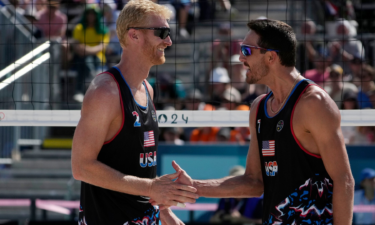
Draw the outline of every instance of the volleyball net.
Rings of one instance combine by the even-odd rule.
[[[266,86],[246,84],[245,79],[246,70],[239,61],[240,45],[248,30],[246,25],[250,20],[266,18],[280,20],[292,26],[298,39],[296,68],[304,76],[314,81],[332,97],[341,111],[342,119],[341,126],[357,126],[368,127],[375,126],[375,98],[374,81],[375,49],[373,27],[373,5],[364,1],[325,1],[289,0],[283,1],[209,0],[167,1],[160,0],[159,3],[169,8],[173,13],[170,21],[172,46],[165,50],[166,64],[152,67],[148,79],[155,92],[154,100],[159,127],[248,127],[249,111],[253,100],[258,96],[270,92]],[[0,126],[2,130],[0,139],[4,149],[13,147],[18,139],[42,139],[52,135],[49,127],[76,127],[80,117],[80,110],[86,89],[95,75],[117,64],[121,57],[121,49],[116,32],[116,18],[127,1],[93,1],[85,3],[77,1],[55,1],[26,3],[14,1],[1,0],[0,23],[2,33],[0,53]],[[83,23],[90,12],[96,15],[99,30],[91,29],[92,35],[86,37]],[[104,43],[106,47],[95,53],[79,49],[86,46],[97,46]]]

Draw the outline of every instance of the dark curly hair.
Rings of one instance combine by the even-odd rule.
[[[257,44],[261,47],[271,49],[279,50],[278,54],[279,56],[281,65],[289,67],[294,67],[296,64],[296,52],[297,42],[295,34],[291,26],[283,22],[275,20],[265,19],[263,20],[252,20],[247,24],[248,28],[252,30],[258,34],[260,38]],[[261,52],[264,53],[265,49]]]

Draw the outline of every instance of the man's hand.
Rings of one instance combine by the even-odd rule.
[[[179,202],[183,203],[185,202],[194,203],[198,197],[198,195],[194,193],[197,191],[194,187],[171,181],[175,179],[180,175],[181,171],[177,171],[176,173],[172,174],[165,175],[159,178],[156,178],[152,181],[149,192],[149,197],[153,200],[152,205],[163,205],[168,207],[171,206],[176,206]]]
[[[173,168],[177,171],[176,172],[175,174],[179,174],[174,178],[177,178],[175,182],[177,184],[184,185],[193,188],[192,185],[193,185],[193,181],[189,175],[174,161],[172,163]],[[177,203],[187,203],[185,202],[191,203],[195,203],[195,198],[196,200],[199,196],[195,194],[196,199],[195,197],[194,201],[185,201],[171,202],[176,204],[165,204],[161,202],[159,202],[154,198],[151,197],[149,201],[152,205],[159,205],[160,210],[167,209],[171,206],[177,206]],[[194,187],[195,191],[197,190]],[[191,200],[193,199],[188,199]]]
[[[163,225],[185,225],[168,207],[167,209],[161,210],[160,209],[161,216],[160,214],[160,219]]]
[[[189,175],[174,161],[172,161],[172,164],[173,168],[177,171],[175,172],[180,172],[180,174],[175,182],[191,186],[193,185],[193,181]]]

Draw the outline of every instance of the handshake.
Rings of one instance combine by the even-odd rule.
[[[149,195],[150,199],[149,201],[153,206],[158,205],[160,210],[166,209],[172,206],[185,207],[185,203],[195,203],[199,197],[197,193],[197,189],[193,185],[193,181],[187,173],[173,160],[172,165],[176,172],[172,174],[165,175],[158,178],[153,179],[149,191]]]

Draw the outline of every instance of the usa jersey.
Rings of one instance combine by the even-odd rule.
[[[118,68],[114,67],[100,75],[106,74],[112,76],[117,83],[119,91],[122,114],[122,122],[121,127],[112,139],[104,143],[98,155],[97,159],[104,164],[126,175],[131,175],[142,178],[156,178],[157,154],[157,149],[159,132],[155,109],[151,98],[148,92],[145,82],[142,84],[145,86],[147,98],[147,106],[141,106],[136,102],[126,81]],[[102,225],[106,224],[115,225],[125,225],[129,224],[148,225],[157,225],[159,222],[159,211],[152,206],[148,201],[149,197],[131,195],[106,189],[83,182],[81,184],[81,197],[80,202],[79,225]]]
[[[275,116],[270,117],[267,112],[267,102],[273,94],[272,92],[266,95],[260,102],[257,109],[256,126],[256,132],[259,150],[264,187],[264,203],[262,219],[264,225],[271,225],[282,224],[289,225],[310,224],[314,225],[323,224],[333,224],[332,199],[333,187],[333,183],[325,168],[322,160],[320,156],[309,152],[303,147],[296,137],[292,125],[292,121],[295,108],[301,96],[309,86],[315,85],[312,81],[306,80],[301,80],[294,88],[282,109]]]

